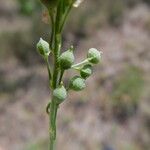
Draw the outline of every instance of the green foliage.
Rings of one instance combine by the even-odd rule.
[[[137,106],[138,106],[138,102],[141,94],[142,93],[142,89],[143,81],[142,75],[139,69],[135,67],[130,67],[117,81],[114,86],[113,93],[112,91],[112,96],[114,111],[116,114],[117,115],[126,116],[130,115],[134,113]]]
[[[35,0],[18,0],[19,7],[20,11],[23,15],[28,15],[28,16],[33,14],[35,10],[37,10],[41,8],[39,4],[39,1]]]
[[[15,57],[19,63],[25,66],[26,66],[30,65],[35,64],[40,61],[40,60],[39,56],[38,58],[35,51],[33,50],[35,49],[32,41],[34,40],[33,37],[33,36],[30,32],[24,31],[19,31],[21,32],[8,33],[10,34],[5,33],[0,35],[0,42],[1,48],[0,52],[2,53],[2,60],[7,58],[7,60],[9,56],[8,53],[11,54],[11,57]],[[18,38],[13,38],[16,37]],[[4,50],[6,51],[3,51]]]
[[[146,20],[145,24],[145,28],[148,32],[149,34],[150,32],[150,16],[149,19]]]
[[[47,150],[48,148],[47,144],[48,146],[48,140],[41,140],[41,141],[31,144],[28,146],[26,146],[28,147],[23,150]]]
[[[108,10],[109,8],[108,13],[108,22],[112,25],[113,25],[117,26],[121,24],[124,12],[125,6],[125,4],[123,0],[117,0],[109,2],[109,5]]]

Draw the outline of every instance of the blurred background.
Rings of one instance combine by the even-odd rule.
[[[83,91],[78,93],[71,92],[66,102],[60,107],[58,115],[58,133],[57,150],[150,150],[150,54],[150,0],[86,0],[79,8],[73,9],[63,34],[64,50],[72,43],[76,48],[75,54],[77,62],[85,58],[89,48],[94,47],[104,52],[101,64],[94,67],[94,73],[87,81],[87,88]],[[38,0],[0,0],[0,150],[48,150],[48,117],[45,112],[46,105],[49,99],[48,78],[46,67],[42,59],[36,52],[36,44],[40,37],[49,40],[50,30],[45,9],[43,8]],[[66,81],[74,74],[70,72],[66,74]]]

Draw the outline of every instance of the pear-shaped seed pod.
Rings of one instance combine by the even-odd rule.
[[[58,104],[62,103],[66,98],[67,96],[67,92],[64,86],[62,85],[61,85],[53,91],[53,96],[57,103]]]
[[[71,68],[72,64],[73,66],[74,60],[75,60],[74,55],[72,50],[67,50],[66,52],[62,53],[60,57],[59,56],[59,60],[60,68],[64,70]]]
[[[71,89],[75,91],[79,91],[83,90],[86,86],[85,84],[85,80],[79,76],[76,76],[74,77],[70,80],[69,89]]]
[[[87,57],[89,61],[90,62],[94,64],[100,63],[99,62],[101,58],[101,52],[100,52],[96,49],[94,48],[90,48],[92,49],[89,49]]]
[[[80,73],[81,77],[85,79],[89,77],[92,73],[92,66],[90,64],[86,64],[88,65],[85,65],[81,68]]]
[[[37,44],[37,51],[38,51],[40,55],[44,56],[48,56],[50,54],[49,43],[48,43],[41,38],[40,38],[39,42]]]

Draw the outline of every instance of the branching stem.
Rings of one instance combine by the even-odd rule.
[[[86,59],[85,60],[81,62],[74,65],[73,64],[71,68],[77,69],[82,66],[90,62],[88,61],[90,60]]]
[[[68,6],[65,9],[66,9],[64,12],[64,7],[63,1],[60,0],[60,1],[57,7],[56,12],[51,13],[50,11],[49,13],[51,20],[52,27],[50,43],[50,47],[53,53],[54,60],[54,64],[53,71],[51,74],[50,66],[48,60],[49,59],[46,59],[47,67],[49,75],[49,79],[52,91],[55,89],[61,84],[64,72],[64,70],[60,70],[59,65],[59,59],[61,48],[62,33],[63,27],[65,23],[67,17],[71,9],[72,5],[72,3]],[[46,110],[49,115],[49,127],[50,141],[49,150],[54,150],[54,148],[56,140],[56,125],[57,111],[59,106],[58,105],[52,95],[52,99],[48,106]]]

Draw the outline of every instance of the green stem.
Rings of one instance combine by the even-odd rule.
[[[71,8],[70,6],[69,8],[65,14],[65,16],[63,16],[63,1],[60,0],[59,5],[57,8],[57,10],[55,18],[50,14],[51,19],[52,23],[52,32],[50,44],[53,51],[54,61],[53,73],[52,78],[49,70],[50,70],[48,62],[47,61],[48,66],[49,76],[49,80],[52,81],[52,88],[53,90],[61,83],[64,72],[65,71],[61,71],[59,67],[59,59],[61,47],[61,32],[68,14]],[[47,108],[47,112],[49,113],[49,118],[50,142],[49,150],[54,150],[54,148],[56,140],[56,125],[57,111],[59,106],[56,103],[55,99],[53,97],[52,100],[50,104]],[[60,73],[60,77],[58,76]],[[49,108],[50,106],[50,110]]]
[[[54,66],[53,81],[53,88],[54,90],[57,86],[58,79],[59,69],[59,63],[58,59],[60,54],[61,44],[61,37],[59,33],[58,35],[56,35],[55,39],[55,43],[54,58]]]
[[[53,44],[51,44],[55,47],[53,49],[55,50],[53,51],[54,57],[54,65],[53,74],[52,83],[52,87],[54,90],[57,86],[58,84],[58,80],[59,70],[60,72],[59,67],[59,63],[58,59],[60,54],[61,46],[61,34],[57,31],[59,31],[59,20],[60,14],[59,10],[57,10],[56,21],[57,22],[53,23],[53,29],[56,30],[52,33],[54,34],[53,37],[53,41],[52,39]],[[52,98],[50,109],[49,117],[50,121],[50,150],[54,150],[54,148],[56,140],[56,121],[58,105],[57,105],[55,100],[56,99]]]
[[[49,13],[51,20],[52,28],[50,42],[50,47],[53,52],[54,46],[54,42],[55,28],[55,23],[53,15],[49,12]]]
[[[78,67],[82,66],[90,62],[88,61],[90,60],[86,59],[85,60],[81,62],[74,65],[73,64],[71,68],[78,69]]]
[[[66,11],[63,17],[62,23],[60,27],[60,32],[62,32],[65,22],[68,16],[74,2],[72,2]]]
[[[60,54],[61,46],[61,33],[59,32],[59,28],[61,20],[62,12],[61,13],[62,5],[60,1],[58,8],[57,9],[56,19],[54,24],[55,28],[54,26],[55,30],[54,35],[54,65],[53,80],[53,88],[54,90],[57,86],[58,82],[59,66],[59,62],[58,59]]]
[[[51,88],[51,78],[52,78],[50,65],[49,62],[48,57],[45,58],[45,59],[47,66],[48,73],[49,77],[49,85]]]
[[[49,131],[50,133],[50,143],[49,150],[54,150],[54,148],[56,140],[56,122],[57,112],[58,106],[55,101],[56,100],[52,99],[50,107],[49,119],[50,119],[49,125],[50,127]]]
[[[64,70],[61,70],[60,75],[59,81],[59,85],[60,85],[64,74]]]

